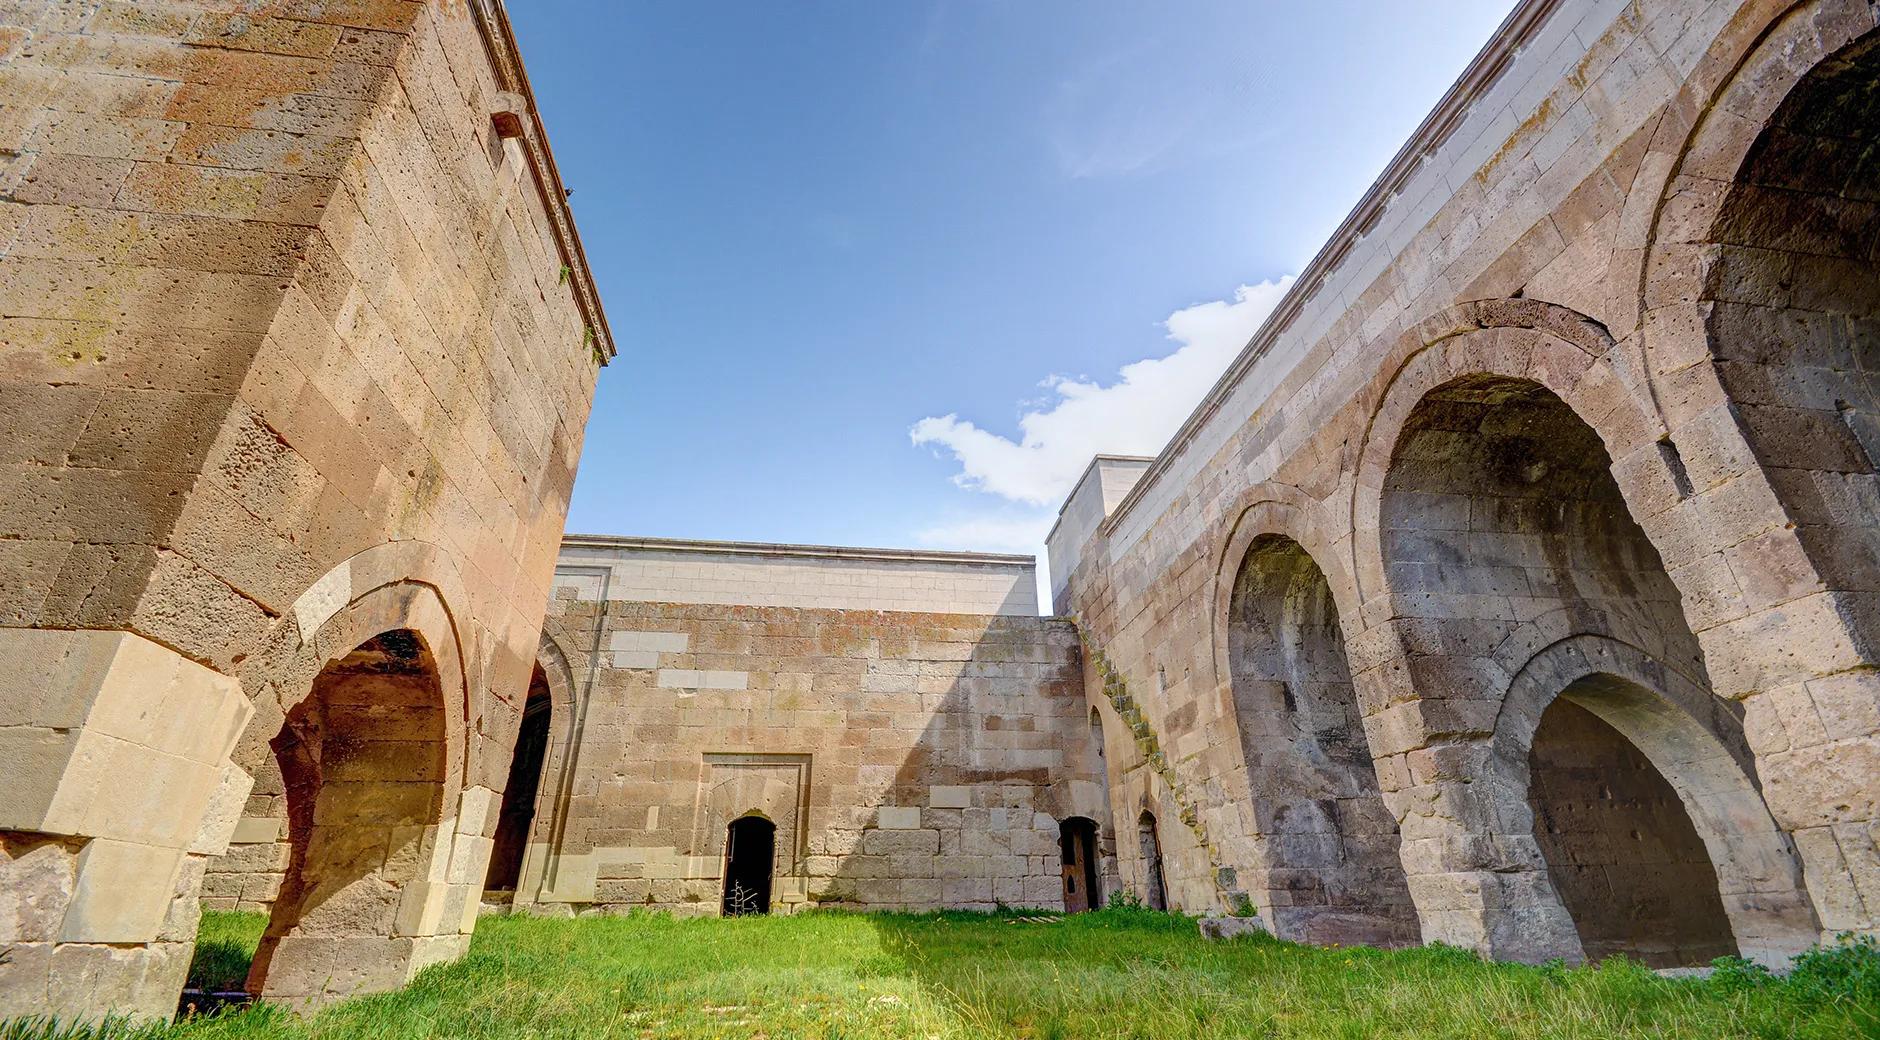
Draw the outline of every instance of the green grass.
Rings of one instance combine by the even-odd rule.
[[[1620,1038],[1880,1036],[1880,955],[1871,944],[1818,954],[1785,980],[1736,966],[1709,980],[1670,980],[1618,959],[1587,970],[1490,964],[1447,947],[1394,951],[1302,947],[1255,936],[1221,944],[1203,941],[1191,919],[1139,910],[1113,909],[1040,922],[1013,915],[841,915],[682,920],[659,915],[580,919],[485,918],[464,961],[429,969],[402,992],[354,999],[302,1021],[268,1007],[191,1020],[163,1030],[112,1030],[112,1037],[364,1040],[455,1038],[851,1037],[1204,1038],[1221,1037]],[[253,915],[208,914],[194,981],[235,978],[261,927]]]
[[[209,911],[203,915],[196,948],[185,986],[209,991],[239,990],[243,988],[249,967],[267,921],[266,915],[258,913],[234,913]]]

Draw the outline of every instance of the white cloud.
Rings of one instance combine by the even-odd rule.
[[[923,545],[935,548],[1036,555],[1041,552],[1045,537],[1056,518],[1054,511],[1007,515],[968,516],[934,525],[917,532],[916,536]]]
[[[954,414],[923,418],[909,430],[915,445],[934,445],[951,453],[960,464],[955,483],[1026,505],[1057,505],[1096,453],[1153,455],[1159,451],[1247,342],[1294,281],[1290,276],[1238,288],[1232,300],[1212,301],[1177,310],[1165,320],[1168,338],[1180,344],[1172,353],[1123,365],[1115,382],[1105,385],[1082,379],[1053,376],[1044,383],[1051,396],[1020,415],[1018,440],[984,430]],[[994,519],[977,522],[995,526],[1008,521]]]

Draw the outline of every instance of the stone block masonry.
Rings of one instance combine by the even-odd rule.
[[[547,633],[564,646],[580,646],[592,633],[684,636],[685,650],[660,652],[661,661],[712,668],[619,668],[600,654],[601,668],[573,679],[590,686],[566,800],[539,834],[559,837],[537,846],[542,884],[522,896],[546,909],[657,907],[683,913],[718,913],[729,823],[754,812],[778,824],[775,872],[778,908],[991,909],[997,904],[1062,907],[1059,821],[1082,815],[1108,820],[1085,736],[1087,719],[1074,632],[1067,623],[1038,618],[832,609],[557,600]]]
[[[0,549],[0,895],[16,912],[0,913],[0,1013],[171,1015],[194,937],[208,865],[236,838],[258,877],[233,903],[279,902],[255,981],[264,999],[302,1003],[395,984],[465,945],[492,797],[502,789],[597,369],[613,349],[501,7],[494,0],[222,3],[193,0],[29,0],[0,7]],[[380,781],[407,814],[371,863],[346,858],[320,822],[349,804],[325,779],[359,792]],[[393,733],[401,726],[436,744],[444,768],[423,778],[364,777],[322,733]],[[330,691],[354,650],[370,644],[413,668],[410,709],[371,710]],[[302,920],[347,949],[356,973],[327,972]],[[400,895],[379,914],[357,904],[373,883]],[[371,882],[338,890],[324,870]]]
[[[550,710],[541,778],[514,887],[513,904],[546,913],[663,909],[692,915],[722,911],[731,823],[756,814],[775,827],[770,908],[927,909],[1065,905],[1061,822],[1078,816],[1098,822],[1097,874],[1114,886],[1114,856],[1103,763],[1091,735],[1076,633],[1068,623],[1012,610],[1034,587],[1033,562],[1021,557],[569,536],[556,579],[540,657]],[[283,848],[267,818],[242,822],[258,838],[212,867],[210,879],[230,906],[265,898]],[[743,574],[752,604],[723,603]]]
[[[1031,557],[886,549],[870,549],[571,535],[564,543],[563,564],[587,562],[606,571],[610,596],[629,600],[760,606],[779,605],[898,611],[1033,616],[1039,612]]]
[[[1099,457],[1067,502],[1049,542],[1055,599],[1131,699],[1155,745],[1116,748],[1116,814],[1142,812],[1145,840],[1121,850],[1124,877],[1164,877],[1172,900],[1190,911],[1231,910],[1215,875],[1230,868],[1270,929],[1287,939],[1445,941],[1497,957],[1536,961],[1624,952],[1660,963],[1702,962],[1721,950],[1775,962],[1839,931],[1880,932],[1880,612],[1880,540],[1869,503],[1880,500],[1878,370],[1875,151],[1879,147],[1880,9],[1865,0],[1721,3],[1528,0],[1517,7],[1160,455],[1151,461]],[[1149,829],[1179,814],[1204,826]]]
[[[493,0],[280,0],[239,6],[193,0],[30,0],[0,6],[0,819],[0,1013],[168,1015],[187,963],[199,904],[271,907],[251,986],[297,1007],[391,986],[464,949],[487,884],[543,910],[1080,905],[1119,885],[1186,911],[1258,912],[1263,928],[1302,941],[1444,942],[1520,961],[1629,953],[1672,964],[1732,951],[1772,963],[1837,932],[1880,933],[1880,372],[1879,9],[1869,0],[1527,0],[1518,6],[1159,457],[1097,459],[1051,534],[1053,602],[1071,622],[1037,618],[1032,565],[1019,557],[560,536],[597,368],[614,351],[502,10]]]

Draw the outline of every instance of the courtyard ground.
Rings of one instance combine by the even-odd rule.
[[[70,1033],[0,1024],[0,1040],[59,1035],[161,1038],[165,1040],[507,1038],[969,1038],[1414,1037],[1418,1038],[1825,1037],[1880,1036],[1880,956],[1871,945],[1813,955],[1787,980],[1728,967],[1709,979],[1665,979],[1624,960],[1584,969],[1489,964],[1454,949],[1312,948],[1256,937],[1208,943],[1188,917],[1122,908],[1075,916],[839,914],[684,920],[653,914],[583,919],[485,918],[464,961],[428,970],[402,992],[355,999],[304,1021],[266,1007],[191,1019],[166,1028]],[[217,987],[240,981],[262,926],[257,914],[207,914],[191,983]]]

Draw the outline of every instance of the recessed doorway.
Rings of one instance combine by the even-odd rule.
[[[770,908],[776,827],[772,821],[753,815],[736,819],[728,827],[722,910],[723,916],[739,916],[768,913]]]
[[[1066,912],[1080,912],[1098,908],[1100,904],[1097,864],[1097,827],[1094,821],[1084,817],[1070,817],[1060,823],[1060,844],[1063,886],[1063,904]]]

